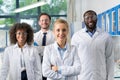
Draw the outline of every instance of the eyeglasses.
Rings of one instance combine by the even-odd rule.
[[[49,22],[49,19],[42,19],[39,21],[44,22],[42,21]]]
[[[26,36],[27,34],[27,32],[17,32],[16,35],[22,35]]]
[[[84,19],[86,20],[93,19],[91,20],[96,20],[97,18],[97,16],[95,15],[91,16],[85,16]]]

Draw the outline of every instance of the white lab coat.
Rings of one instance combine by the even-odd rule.
[[[6,48],[4,53],[3,54],[3,62],[2,67],[0,71],[1,75],[0,76],[0,80],[6,80],[6,79],[9,73],[9,78],[7,79],[12,80],[21,80],[21,62],[20,55],[22,54],[21,50],[22,49],[18,47],[18,44],[14,45],[13,45]],[[28,46],[26,43],[25,46],[23,48],[24,57],[25,63],[27,74],[28,80],[42,80],[42,73],[40,61],[37,50],[32,46]]]
[[[41,29],[40,31],[39,31],[34,34],[34,42],[35,42],[39,45],[37,46],[36,46],[38,51],[41,56],[43,56],[44,46],[42,46],[43,33]],[[50,30],[48,30],[46,36],[46,45],[48,45],[52,43],[54,43],[55,39],[52,31]]]
[[[78,78],[80,78],[77,80],[114,80],[113,75],[114,77],[114,57],[113,48],[112,39],[109,35],[109,34],[99,29],[97,29],[93,36],[94,37],[90,37],[90,35],[86,32],[85,28],[75,33],[72,38],[71,43],[72,44],[77,46],[78,47],[79,55],[81,63],[81,70],[80,74]]]
[[[64,77],[67,77],[67,80],[78,80],[77,77],[77,76],[80,72],[80,60],[78,55],[77,48],[74,47],[76,46],[69,46],[71,45],[67,44],[67,49],[64,54],[63,59],[62,59],[58,50],[57,44],[56,42],[52,44],[45,47],[44,53],[43,60],[42,68],[43,76],[47,77],[47,80],[64,80]],[[53,65],[58,66],[61,71],[61,73],[56,72],[52,70],[51,69],[51,65]]]

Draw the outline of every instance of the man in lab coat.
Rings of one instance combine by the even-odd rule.
[[[50,44],[54,42],[55,39],[53,33],[49,28],[50,27],[51,19],[50,15],[46,13],[42,13],[39,15],[39,19],[38,23],[41,29],[37,32],[34,34],[34,44],[37,48],[39,52],[40,57],[42,58],[44,54],[43,55],[44,48],[45,46]],[[44,35],[44,33],[46,37],[45,38],[47,39],[43,40],[44,36]],[[45,80],[47,79],[43,77],[43,80]]]
[[[78,77],[78,80],[114,80],[114,59],[113,46],[112,39],[108,33],[104,31],[103,31],[96,26],[97,22],[97,16],[96,12],[92,10],[89,10],[85,12],[83,16],[85,25],[85,28],[82,29],[74,34],[71,41],[71,44],[76,45],[78,47],[79,55],[81,63],[81,67],[80,74]]]

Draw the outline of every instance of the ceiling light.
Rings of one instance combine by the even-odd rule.
[[[37,2],[33,4],[29,5],[19,8],[15,9],[13,12],[13,13],[17,13],[28,10],[34,8],[45,5],[46,4],[48,3],[44,1],[39,1],[41,2]]]

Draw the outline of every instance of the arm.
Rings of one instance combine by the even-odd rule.
[[[109,40],[106,41],[106,54],[105,52],[106,56],[106,68],[107,74],[106,77],[107,75],[107,80],[113,80],[114,78],[114,58],[113,45],[111,37],[107,39]]]
[[[73,61],[73,65],[71,66],[61,66],[59,67],[61,71],[61,74],[65,76],[72,76],[79,75],[81,69],[80,64],[80,60],[78,55],[78,51],[77,48],[74,47],[73,51],[72,52],[72,53],[74,57],[72,61]]]
[[[41,65],[42,67],[41,63],[41,59],[39,57],[37,50],[35,49],[34,53],[35,57],[34,68],[36,79],[37,80],[42,80],[42,70]]]
[[[79,42],[78,43],[79,39],[77,38],[79,38],[77,34],[78,33],[75,33],[72,38],[71,40],[71,44],[76,46],[77,47],[80,45],[78,44]]]
[[[71,66],[65,66],[67,65],[61,66],[52,66],[52,70],[53,70],[63,75],[64,76],[74,76],[79,75],[81,67],[80,66],[80,60],[78,54],[77,48],[73,47],[75,48],[73,49],[72,53],[74,57],[75,58],[71,58],[73,59],[68,61],[73,61],[73,65]]]
[[[8,53],[9,53],[11,52],[7,49],[6,48],[3,54],[2,52],[3,55],[2,66],[0,70],[0,80],[6,80],[8,74],[9,68],[9,57]]]
[[[46,47],[45,48],[44,52],[43,61],[42,68],[43,76],[53,79],[58,79],[62,78],[62,75],[52,70],[51,67],[52,65],[50,61],[50,55],[51,53],[50,52],[51,48],[50,50],[48,46]]]

